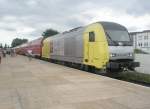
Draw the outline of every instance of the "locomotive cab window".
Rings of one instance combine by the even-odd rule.
[[[89,32],[89,42],[95,42],[95,33],[93,32]]]

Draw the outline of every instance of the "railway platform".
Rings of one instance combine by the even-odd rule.
[[[150,109],[150,88],[143,86],[106,77],[94,74],[63,66],[51,63],[36,59],[32,59],[31,61],[26,57],[22,56],[10,57],[8,56],[2,60],[2,64],[0,64],[0,109]]]

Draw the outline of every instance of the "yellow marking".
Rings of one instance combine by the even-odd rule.
[[[46,38],[43,42],[42,51],[42,57],[45,58],[49,59],[50,57],[50,38]]]
[[[109,55],[108,44],[105,34],[104,30],[101,24],[99,23],[96,23],[92,24],[86,27],[86,29],[85,29],[83,37],[84,41],[84,58],[83,62],[84,64],[94,66],[96,68],[100,69],[104,69],[106,65],[109,60]],[[95,34],[95,41],[93,42],[89,42],[89,32],[94,32]]]

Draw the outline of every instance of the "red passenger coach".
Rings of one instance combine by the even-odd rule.
[[[42,42],[43,38],[41,38],[43,37],[39,38],[28,43],[27,44],[26,49],[25,47],[26,51],[25,49],[26,53],[27,53],[28,50],[32,50],[32,52],[33,56],[38,57],[42,56],[41,55],[42,49]]]
[[[15,52],[21,55],[26,55],[26,48],[28,43],[24,43],[26,44],[23,44],[17,47],[16,48],[15,50],[17,51]]]

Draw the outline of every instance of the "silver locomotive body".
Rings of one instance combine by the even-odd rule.
[[[109,46],[110,54],[110,60],[108,64],[107,65],[107,69],[112,70],[133,70],[136,68],[134,67],[139,67],[139,62],[134,62],[134,51],[133,46]]]
[[[108,42],[109,47],[110,59],[108,64],[107,65],[107,69],[112,70],[125,70],[129,69],[130,70],[134,70],[135,67],[139,67],[139,62],[134,62],[134,51],[132,42],[127,30],[125,27],[119,24],[113,23],[102,22]]]

